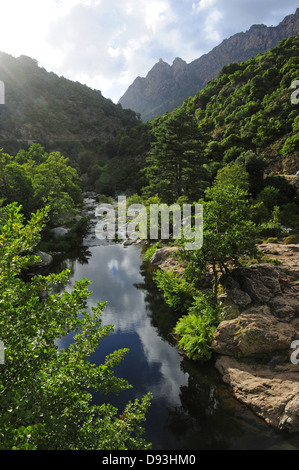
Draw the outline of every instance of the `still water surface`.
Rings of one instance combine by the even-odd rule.
[[[93,363],[102,363],[106,355],[121,347],[131,349],[120,365],[115,368],[115,374],[127,380],[134,387],[116,396],[112,394],[104,397],[99,394],[94,394],[94,402],[99,404],[104,400],[118,407],[120,414],[126,402],[141,397],[149,391],[153,394],[153,400],[147,416],[144,436],[152,445],[152,450],[207,450],[270,449],[299,449],[299,437],[277,433],[233,398],[212,364],[197,365],[183,358],[176,346],[170,333],[177,319],[171,310],[167,307],[152,280],[152,267],[142,261],[141,247],[136,245],[124,247],[120,244],[101,244],[89,239],[75,255],[56,268],[61,269],[67,267],[72,271],[67,289],[71,289],[77,280],[87,278],[91,281],[89,301],[89,308],[96,305],[98,301],[108,301],[103,316],[103,324],[114,325],[114,332],[108,337],[103,339],[90,359]],[[66,347],[71,340],[70,336],[61,341],[61,346]]]

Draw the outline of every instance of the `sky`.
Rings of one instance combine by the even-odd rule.
[[[299,5],[297,0],[126,0],[0,0],[0,15],[1,19],[0,38],[0,51],[16,56],[27,55],[37,60],[40,66],[59,75],[87,85],[102,92],[103,96],[117,102],[137,76],[145,77],[149,71],[161,58],[170,65],[177,56],[189,63],[209,51],[227,38],[239,32],[246,31],[254,24],[264,24],[268,26],[276,26],[288,15],[295,12]]]

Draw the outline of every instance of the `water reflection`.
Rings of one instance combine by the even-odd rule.
[[[79,279],[88,278],[91,282],[90,288],[92,292],[88,300],[89,308],[103,301],[108,301],[103,316],[103,324],[114,324],[114,332],[108,337],[104,338],[90,360],[96,363],[101,363],[106,355],[119,348],[129,348],[130,352],[115,370],[116,375],[125,378],[134,388],[122,393],[118,396],[94,394],[94,402],[99,403],[106,400],[121,410],[128,400],[135,400],[150,391],[155,395],[146,420],[146,438],[152,443],[155,450],[246,449],[295,448],[291,437],[275,433],[249,411],[232,398],[212,364],[197,365],[183,358],[178,351],[170,333],[177,320],[177,316],[166,305],[152,280],[152,267],[141,261],[140,247],[132,246],[125,248],[121,245],[112,245],[83,247],[83,254],[63,263],[63,267],[68,267],[72,272],[67,290]],[[70,338],[64,340],[66,345]]]
[[[140,388],[140,367],[148,369],[151,379],[154,370],[155,379],[149,384],[147,379],[147,390],[152,392],[156,398],[165,397],[170,405],[179,405],[179,388],[181,384],[187,384],[187,378],[184,372],[179,368],[180,358],[176,349],[169,347],[169,344],[161,339],[152,323],[151,317],[148,313],[149,307],[144,290],[135,286],[144,281],[140,268],[140,249],[135,246],[125,248],[121,245],[113,244],[109,246],[99,246],[90,248],[91,254],[88,265],[82,264],[78,261],[70,261],[72,274],[67,290],[71,288],[76,281],[87,277],[91,282],[90,288],[92,292],[88,299],[89,310],[99,302],[105,300],[107,304],[103,316],[103,325],[114,325],[114,333],[103,341],[92,357],[92,361],[99,362],[114,348],[130,347],[130,353],[119,369],[118,374],[125,378],[130,377],[129,382],[136,387]],[[128,372],[128,360],[132,368]],[[142,387],[144,390],[145,380]]]

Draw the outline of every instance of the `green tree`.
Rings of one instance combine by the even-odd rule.
[[[240,165],[244,165],[244,167],[249,176],[250,192],[254,198],[263,187],[264,183],[264,171],[266,168],[267,163],[264,159],[260,157],[252,151],[243,152],[237,159],[236,163]]]
[[[47,160],[42,163],[31,167],[32,179],[32,184],[34,191],[34,202],[36,210],[48,204],[50,207],[50,221],[53,225],[57,225],[69,222],[73,218],[76,213],[76,206],[82,202],[81,187],[79,177],[76,170],[68,165],[69,160],[61,155],[59,152],[49,154]]]
[[[265,205],[269,212],[271,212],[274,208],[274,206],[278,206],[280,201],[280,190],[271,186],[267,186],[258,194],[257,199],[258,202],[261,202]]]
[[[62,286],[67,282],[69,271],[47,276],[36,275],[26,282],[20,274],[35,262],[34,249],[40,238],[40,232],[46,221],[46,210],[37,211],[26,225],[19,206],[15,204],[9,206],[9,217],[0,234],[0,322],[1,340],[5,347],[5,363],[0,366],[0,450],[107,450],[146,449],[150,446],[142,438],[143,429],[141,425],[150,402],[150,394],[127,405],[121,413],[108,403],[93,406],[91,391],[100,391],[104,393],[119,392],[130,387],[125,380],[115,377],[113,369],[125,356],[127,349],[118,350],[107,356],[103,364],[95,365],[88,360],[100,341],[113,330],[113,326],[102,326],[101,317],[105,303],[99,303],[91,312],[86,311],[89,281],[85,280],[77,282],[71,292],[63,291]],[[71,332],[75,335],[73,341],[67,348],[58,348],[55,342]]]
[[[192,279],[199,277],[203,278],[208,274],[210,265],[212,267],[214,296],[216,301],[219,279],[219,273],[227,273],[231,266],[238,265],[240,257],[247,254],[252,255],[255,251],[255,245],[257,232],[257,228],[251,219],[251,208],[248,198],[248,191],[245,189],[248,183],[246,173],[243,173],[243,180],[240,179],[240,167],[236,165],[234,175],[232,170],[226,174],[226,170],[221,170],[218,174],[213,185],[206,192],[206,199],[203,203],[204,218],[203,219],[203,245],[201,249],[194,252],[189,255],[190,262],[188,269],[189,275]]]
[[[218,187],[226,187],[230,185],[235,187],[239,187],[245,191],[249,191],[249,176],[244,166],[240,164],[235,163],[218,170],[214,183]]]
[[[32,180],[29,172],[25,166],[20,165],[15,162],[12,162],[6,165],[5,171],[6,175],[5,174],[6,185],[4,195],[7,205],[13,202],[17,202],[22,205],[24,214],[29,217],[33,208],[33,191]]]
[[[39,164],[43,162],[48,158],[48,154],[46,153],[44,148],[41,144],[35,143],[30,146],[30,147],[28,151],[26,151],[22,149],[18,152],[15,158],[16,162],[20,163],[21,164],[26,163],[31,160],[37,164]]]
[[[192,203],[194,198],[198,198],[202,192],[207,178],[207,173],[203,166],[205,162],[201,155],[202,146],[200,140],[200,134],[196,120],[193,114],[187,113],[183,106],[171,113],[167,113],[154,121],[152,131],[155,138],[151,145],[151,150],[147,159],[148,165],[146,172],[149,184],[145,191],[147,197],[158,194],[164,202],[171,203],[181,196],[186,196]]]

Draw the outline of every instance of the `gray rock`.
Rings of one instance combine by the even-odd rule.
[[[288,350],[292,341],[296,336],[296,331],[294,327],[287,323],[281,322],[270,313],[269,307],[265,306],[261,306],[247,310],[234,319],[221,322],[214,334],[212,345],[213,350],[219,354],[243,357],[262,357],[266,354],[280,350]]]
[[[298,366],[288,363],[281,364],[277,365],[274,372],[267,366],[256,364],[249,364],[243,361],[230,357],[221,356],[216,362],[216,367],[223,377],[224,382],[230,385],[234,396],[270,425],[277,429],[294,433],[299,431],[299,381]]]
[[[153,255],[151,259],[151,263],[155,265],[159,266],[169,259],[173,253],[174,252],[178,250],[178,248],[176,247],[162,247],[164,248],[157,249]]]
[[[52,229],[52,232],[56,238],[58,236],[63,236],[67,234],[69,231],[69,229],[62,227],[56,227]]]
[[[39,251],[35,254],[40,257],[40,260],[34,265],[39,268],[48,267],[53,262],[53,258],[51,255],[41,251]]]
[[[245,308],[246,307],[252,303],[252,299],[251,298],[248,294],[237,287],[233,288],[235,289],[229,290],[228,295],[228,299],[230,300],[236,305],[241,308]]]

